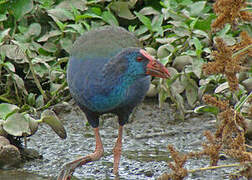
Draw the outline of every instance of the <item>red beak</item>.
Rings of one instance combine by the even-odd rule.
[[[169,78],[170,76],[170,74],[165,66],[158,61],[153,58],[145,51],[141,49],[140,52],[140,53],[148,59],[149,59],[149,63],[147,65],[146,74],[157,77],[164,78]]]

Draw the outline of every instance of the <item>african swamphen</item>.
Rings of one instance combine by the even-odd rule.
[[[119,123],[118,138],[113,150],[114,154],[114,160],[113,173],[118,175],[118,169],[122,146],[122,135],[123,125],[127,122],[132,111],[135,106],[142,101],[150,85],[150,75],[163,78],[167,78],[170,76],[168,70],[160,63],[152,58],[147,52],[140,48],[140,44],[134,35],[120,27],[109,26],[105,26],[88,32],[81,36],[74,44],[72,49],[67,71],[67,79],[70,92],[78,105],[85,113],[88,121],[94,130],[96,141],[96,146],[95,150],[92,154],[85,156],[64,165],[63,169],[58,177],[58,180],[65,180],[69,178],[76,167],[101,158],[104,151],[98,128],[99,122],[99,116],[105,113],[113,113],[117,115]]]

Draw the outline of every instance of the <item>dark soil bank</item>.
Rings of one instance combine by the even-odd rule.
[[[167,144],[172,144],[175,148],[181,152],[200,151],[202,141],[204,140],[203,131],[208,130],[215,131],[215,123],[214,118],[207,116],[192,116],[186,119],[185,122],[179,122],[174,120],[168,104],[166,104],[162,109],[158,108],[158,103],[151,100],[146,100],[143,104],[138,107],[133,119],[133,122],[125,125],[123,136],[123,148],[119,171],[120,173],[120,179],[131,180],[154,180],[163,173],[169,171],[167,164],[171,160],[167,148]],[[95,149],[95,142],[91,126],[86,126],[86,120],[82,113],[76,106],[66,105],[60,105],[55,108],[67,131],[68,136],[66,140],[62,140],[46,125],[40,126],[38,132],[28,139],[28,148],[37,149],[44,159],[33,160],[25,163],[23,167],[16,170],[0,170],[0,179],[9,180],[17,179],[18,180],[34,180],[55,179],[63,164],[80,156],[89,154]],[[112,174],[113,158],[112,150],[117,137],[117,130],[118,124],[115,116],[107,115],[101,118],[100,123],[100,132],[104,146],[105,154],[101,160],[91,163],[76,169],[74,176],[78,179],[115,179],[114,175]],[[207,179],[229,179],[229,173],[235,169],[224,168],[217,170],[212,170],[191,174],[186,179],[200,180]],[[200,160],[188,160],[185,167],[189,169],[194,169],[202,167],[206,167],[210,164],[208,159],[202,159]],[[220,161],[219,165],[234,163],[235,161],[229,159]]]

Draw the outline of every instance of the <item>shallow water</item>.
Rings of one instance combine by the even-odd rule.
[[[158,103],[151,100],[146,100],[143,104],[138,107],[133,119],[133,123],[130,123],[124,126],[123,139],[123,147],[119,170],[120,174],[120,179],[135,180],[154,180],[163,173],[168,171],[167,162],[171,161],[167,148],[167,144],[172,144],[181,152],[188,152],[201,150],[201,142],[206,138],[202,135],[204,130],[215,131],[215,123],[214,118],[207,116],[192,116],[183,122],[174,121],[170,109],[169,104],[165,104],[162,109],[158,108]],[[21,168],[14,170],[0,170],[0,179],[11,180],[38,180],[55,179],[63,164],[80,156],[89,154],[95,149],[95,142],[92,128],[86,125],[86,120],[82,113],[76,106],[66,105],[57,109],[60,118],[66,128],[68,137],[64,140],[60,139],[48,126],[44,125],[40,126],[38,132],[28,139],[28,148],[36,149],[39,153],[43,155],[43,159],[39,159],[27,162]],[[109,115],[101,117],[100,124],[100,132],[104,146],[105,154],[99,161],[93,162],[76,169],[74,173],[75,179],[115,179],[112,173],[113,161],[113,155],[112,150],[117,137],[117,129],[118,125],[116,117]],[[229,179],[228,175],[230,171],[235,169],[226,168],[212,171],[207,171],[191,174],[185,179],[189,180],[214,179]],[[185,167],[189,169],[194,169],[209,166],[209,159],[202,159],[200,160],[188,160]],[[219,165],[224,164],[235,163],[230,160],[219,161]]]

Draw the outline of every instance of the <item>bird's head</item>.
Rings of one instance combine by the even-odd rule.
[[[126,50],[120,55],[122,55],[128,60],[128,64],[129,68],[127,68],[132,70],[131,73],[137,75],[149,75],[162,78],[169,78],[170,76],[170,74],[165,66],[158,61],[156,60],[144,50],[139,48],[130,48]]]

